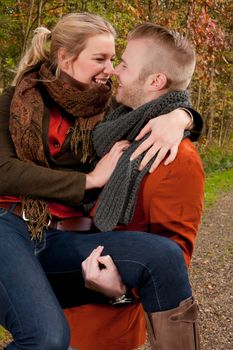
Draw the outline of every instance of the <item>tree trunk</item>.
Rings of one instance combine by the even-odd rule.
[[[199,83],[198,88],[198,93],[197,98],[196,109],[199,110],[200,110],[201,101],[202,91],[202,83],[203,82]]]
[[[225,116],[226,100],[226,96],[224,93],[223,105],[223,109],[221,117],[221,122],[219,136],[218,142],[219,146],[221,146],[223,142],[223,138],[224,124]]]
[[[208,116],[207,124],[208,128],[207,135],[207,143],[211,142],[213,137],[213,132],[215,113],[215,101],[214,97],[215,87],[214,81],[215,73],[215,57],[213,57],[211,72],[211,76],[208,93],[209,97]]]
[[[43,0],[38,0],[38,19],[37,23],[38,27],[41,26],[41,18],[42,14]]]
[[[87,12],[87,0],[82,0],[81,3],[81,11],[85,12],[86,10]]]
[[[147,16],[149,20],[149,21],[153,21],[153,2],[154,1],[150,0],[148,2],[148,16]]]
[[[23,56],[26,50],[29,36],[33,14],[34,4],[35,4],[35,0],[31,0],[30,2],[29,9],[29,13],[27,19],[26,27],[24,35],[24,40],[23,47],[22,51],[21,56]]]

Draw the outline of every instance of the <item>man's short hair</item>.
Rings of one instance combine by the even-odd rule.
[[[167,88],[170,90],[185,90],[188,86],[191,80],[195,67],[196,60],[195,49],[189,40],[178,32],[174,30],[170,30],[152,23],[145,23],[137,26],[130,31],[127,37],[128,41],[140,39],[145,42],[148,41],[148,55],[146,55],[145,65],[139,77],[144,78],[153,73],[164,73],[168,79]]]

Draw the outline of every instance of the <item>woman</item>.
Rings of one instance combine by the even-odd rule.
[[[32,45],[20,63],[13,87],[1,97],[0,169],[1,169],[0,202],[0,323],[13,334],[14,341],[5,349],[25,349],[64,350],[68,348],[70,339],[67,322],[46,277],[46,273],[81,272],[81,263],[98,244],[103,244],[110,255],[114,255],[114,250],[120,252],[125,233],[110,236],[103,233],[86,234],[91,228],[91,220],[83,216],[83,205],[96,199],[96,190],[106,184],[119,158],[128,146],[128,142],[122,141],[116,144],[106,156],[95,165],[96,156],[91,143],[91,133],[97,123],[101,122],[105,113],[109,110],[112,91],[109,79],[113,72],[112,61],[115,56],[114,40],[115,32],[111,25],[99,17],[88,14],[72,14],[62,18],[51,32],[45,29],[38,29],[32,41]],[[127,232],[127,235],[132,236],[140,243],[144,241],[144,234]],[[125,280],[125,284],[135,284]]]

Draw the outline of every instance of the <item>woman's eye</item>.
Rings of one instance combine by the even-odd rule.
[[[104,59],[102,58],[96,58],[96,61],[99,62],[103,62]]]

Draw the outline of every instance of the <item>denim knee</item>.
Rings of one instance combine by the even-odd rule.
[[[169,244],[165,247],[165,251],[164,254],[166,254],[172,262],[176,262],[180,265],[181,263],[183,266],[184,262],[184,259],[183,252],[180,246],[175,242],[169,239]]]
[[[64,320],[60,323],[59,320],[55,320],[53,324],[49,327],[44,327],[42,325],[35,331],[30,332],[30,334],[20,335],[5,349],[10,350],[14,350],[18,349],[23,350],[66,350],[69,348],[70,340],[70,334],[69,327],[67,322],[64,317]]]
[[[158,237],[162,239],[161,240],[157,239],[158,240],[154,242],[154,246],[152,243],[147,249],[146,260],[148,265],[151,266],[156,266],[160,268],[161,269],[165,269],[167,265],[167,267],[176,266],[180,268],[180,267],[185,265],[185,263],[182,250],[178,244],[170,239],[163,237]],[[157,245],[157,249],[155,251],[155,245]]]
[[[64,329],[63,327],[62,331],[58,328],[57,332],[53,330],[53,332],[49,334],[49,337],[47,334],[46,342],[42,335],[40,338],[43,344],[43,339],[44,339],[44,345],[39,347],[38,348],[38,349],[51,350],[67,350],[69,346],[70,342],[70,333],[69,328],[67,324],[64,324]]]
[[[182,250],[178,244],[167,238],[163,237],[157,237],[154,243],[151,239],[151,245],[148,245],[144,259],[144,269],[141,281],[140,294],[144,308],[148,312],[165,311],[177,307],[181,301],[191,296],[191,287],[189,282],[188,273]]]

